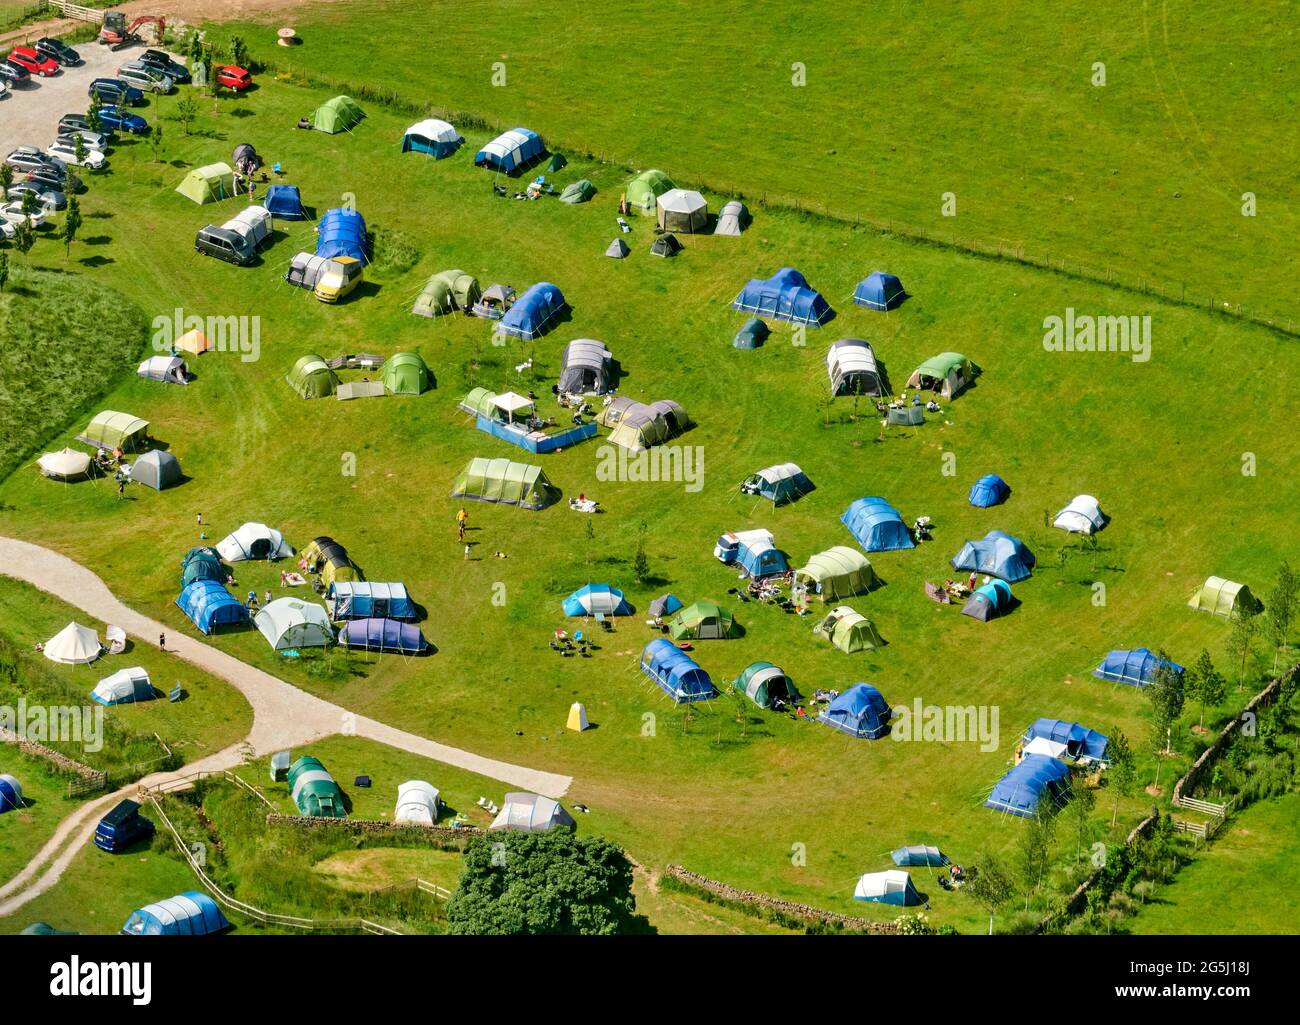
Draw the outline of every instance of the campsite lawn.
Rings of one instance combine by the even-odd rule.
[[[26,808],[0,814],[0,883],[6,882],[25,866],[51,836],[62,818],[76,810],[80,802],[66,798],[66,780],[45,761],[22,753],[13,745],[0,743],[0,773],[16,776],[22,787]]]
[[[0,485],[0,530],[63,550],[96,569],[121,598],[178,630],[192,630],[175,606],[178,557],[200,540],[194,513],[203,511],[209,543],[249,519],[277,525],[298,549],[319,533],[339,539],[371,580],[402,580],[428,613],[420,625],[439,650],[426,659],[335,657],[328,667],[278,658],[252,630],[214,638],[216,646],[361,713],[490,756],[574,775],[566,803],[591,806],[579,827],[611,837],[643,865],[678,864],[732,884],[854,913],[894,915],[850,900],[857,875],[889,867],[888,851],[904,843],[937,843],[958,862],[1014,847],[1021,824],[979,807],[1025,726],[1041,715],[1076,720],[1108,733],[1117,724],[1146,751],[1145,698],[1087,675],[1109,648],[1149,645],[1186,662],[1205,646],[1222,662],[1227,624],[1186,609],[1187,596],[1211,573],[1242,580],[1265,593],[1282,557],[1299,563],[1293,517],[1297,456],[1281,424],[1294,421],[1295,397],[1283,374],[1293,342],[1259,328],[1035,270],[918,246],[798,214],[762,211],[742,238],[690,237],[676,261],[649,258],[650,226],[635,220],[629,260],[604,259],[623,173],[576,157],[560,182],[589,176],[601,191],[585,206],[497,199],[468,158],[487,136],[472,131],[461,154],[439,163],[397,152],[409,116],[373,104],[355,133],[332,137],[292,129],[326,95],[267,77],[241,100],[207,101],[195,136],[168,119],[163,165],[139,141],[120,144],[82,206],[105,212],[109,244],[74,248],[71,263],[154,315],[260,316],[260,359],[219,351],[192,361],[198,379],[185,389],[138,381],[128,360],[109,394],[66,424],[63,444],[101,407],[147,418],[191,479],[161,494],[133,487],[123,503],[107,487],[54,485],[24,470]],[[696,655],[721,688],[757,658],[784,665],[804,692],[871,681],[893,705],[992,706],[1000,718],[996,750],[968,742],[860,742],[809,723],[749,708],[741,723],[729,697],[689,711],[675,708],[637,671],[646,602],[665,590],[727,604],[746,630],[740,640],[699,643]],[[623,394],[679,400],[699,426],[679,441],[703,451],[704,486],[597,480],[598,441],[536,459],[476,431],[454,406],[471,386],[547,393],[566,340],[602,338],[624,367]],[[261,265],[241,270],[192,253],[194,231],[235,213],[235,202],[199,209],[172,192],[186,168],[223,159],[244,138],[285,169],[318,213],[353,194],[372,231],[401,232],[419,253],[413,266],[375,270],[352,300],[330,309],[278,280],[293,254],[311,245],[311,225],[282,224]],[[797,566],[812,552],[853,541],[836,518],[855,497],[885,495],[906,517],[933,516],[937,539],[915,551],[871,556],[886,586],[850,603],[872,617],[889,645],[852,657],[818,643],[807,620],[734,600],[735,575],[709,555],[721,531],[767,526]],[[826,411],[824,351],[831,340],[869,337],[897,388],[924,358],[952,348],[985,368],[979,384],[922,427],[881,434],[871,409],[852,424],[848,399]],[[493,348],[483,321],[412,318],[408,308],[429,274],[451,266],[522,289],[538,279],[556,282],[574,307],[573,320],[537,342]],[[1015,587],[1021,608],[985,625],[924,600],[923,581],[943,579],[959,545],[996,527],[1021,536],[1040,559],[1035,577]],[[299,355],[419,350],[438,378],[431,394],[374,401],[299,400],[282,379]],[[589,518],[559,506],[540,513],[469,503],[473,559],[456,543],[451,480],[476,454],[540,463],[567,497],[586,491],[609,511]],[[733,351],[729,340],[744,319],[728,305],[745,280],[797,265],[839,312],[803,345],[784,327],[756,352]],[[1153,316],[1153,359],[1043,350],[1043,318],[1069,308]],[[548,647],[566,594],[590,580],[621,586],[637,608],[589,659],[560,659]],[[736,484],[754,469],[787,459],[800,463],[818,490],[778,511],[737,495]],[[1078,493],[1094,493],[1112,519],[1094,558],[1044,519]],[[855,282],[877,267],[897,272],[914,298],[886,317],[847,303]],[[935,921],[978,930],[983,912],[914,872]],[[988,511],[965,504],[970,483],[993,470],[1012,484],[1010,503]],[[238,590],[278,588],[278,567],[240,563]],[[570,702],[582,699],[596,728],[579,736],[561,728]],[[630,568],[643,523],[652,578],[638,585]],[[1150,804],[1142,793],[1122,805],[1117,836]],[[31,254],[36,265],[62,265],[62,248],[43,240]],[[393,785],[355,799],[391,815]],[[1239,416],[1224,398],[1224,380],[1255,410]],[[657,146],[634,138],[643,166],[662,162]],[[436,766],[429,781],[455,790],[457,773]],[[153,101],[146,117],[170,116],[176,99]],[[1243,453],[1253,453],[1258,476],[1242,475]]]

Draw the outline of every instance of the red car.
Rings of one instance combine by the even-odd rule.
[[[215,80],[217,85],[226,87],[238,92],[246,90],[253,84],[251,74],[245,69],[237,66],[228,65],[215,68]]]
[[[30,47],[16,47],[7,58],[22,67],[32,74],[47,77],[55,75],[60,69],[60,65],[52,59]]]

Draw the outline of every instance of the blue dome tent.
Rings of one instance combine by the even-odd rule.
[[[530,287],[501,318],[497,329],[500,333],[527,340],[531,340],[545,333],[556,319],[567,309],[567,303],[558,287],[548,282],[539,282]]]
[[[1010,495],[1011,489],[1002,478],[995,474],[989,474],[980,478],[971,488],[969,494],[969,504],[976,507],[983,508],[995,506],[1004,503]]]
[[[887,734],[891,711],[886,701],[876,688],[866,683],[857,683],[837,696],[820,714],[817,721],[855,737],[869,739],[877,739]]]
[[[1084,727],[1078,723],[1040,717],[1027,729],[1022,739],[1027,744],[1039,739],[1059,748],[1061,753],[1071,758],[1105,763],[1108,737],[1094,730]]]
[[[366,225],[363,217],[357,210],[346,208],[334,208],[327,211],[321,218],[317,228],[318,236],[315,255],[327,258],[350,256],[363,265],[368,262]]]
[[[285,184],[274,184],[269,186],[265,194],[263,205],[275,220],[307,220],[307,215],[302,203],[298,186]]]
[[[769,576],[787,573],[790,569],[786,553],[769,543],[742,544],[737,547],[734,563],[747,576],[752,579],[759,579]]]
[[[955,570],[972,571],[996,577],[1009,583],[1015,583],[1028,578],[1036,562],[1035,556],[1019,539],[1000,531],[995,530],[989,532],[982,540],[966,542],[950,562]]]
[[[972,592],[960,612],[981,621],[987,621],[1001,615],[1010,610],[1014,601],[1010,586],[1002,580],[995,579]]]
[[[709,699],[714,696],[714,687],[708,674],[688,655],[666,638],[658,638],[651,641],[643,651],[640,660],[640,669],[655,681],[676,704]]]
[[[121,930],[121,934],[146,936],[207,935],[229,928],[230,924],[212,898],[203,892],[189,891],[175,897],[160,901],[133,912]]]
[[[1170,668],[1177,675],[1182,676],[1185,667],[1171,661],[1162,659],[1145,647],[1130,650],[1118,649],[1109,652],[1092,675],[1097,678],[1141,688],[1150,685],[1154,680],[1156,672],[1162,665]]]
[[[338,634],[338,643],[345,648],[413,655],[421,655],[428,652],[429,644],[418,627],[392,619],[382,618],[353,619],[343,625]]]
[[[586,616],[598,613],[615,616],[632,614],[632,609],[621,591],[606,584],[587,584],[574,592],[563,601],[563,610],[566,616]]]
[[[877,310],[886,311],[900,305],[907,295],[898,277],[894,275],[874,270],[869,276],[858,283],[853,296],[853,300],[855,304]]]
[[[784,267],[768,279],[750,279],[731,305],[733,309],[759,316],[819,327],[833,316],[833,311],[822,295],[811,288],[801,273],[794,268]]]
[[[840,518],[864,550],[868,552],[910,549],[916,547],[907,528],[899,513],[881,497],[869,496],[854,501]]]
[[[185,586],[175,603],[203,634],[210,634],[219,626],[245,623],[249,617],[248,609],[215,579],[200,578],[193,580]]]
[[[0,774],[0,813],[21,809],[24,805],[21,786],[17,778],[8,774]]]
[[[983,807],[1026,818],[1035,818],[1041,800],[1045,798],[1059,802],[1070,788],[1069,767],[1058,759],[1042,755],[1029,754],[1021,762],[1006,773],[993,787]]]

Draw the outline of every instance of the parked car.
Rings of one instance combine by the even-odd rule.
[[[0,100],[8,96],[10,91],[8,81],[6,78],[0,77]]]
[[[15,238],[17,231],[16,226],[3,219],[0,219],[0,239],[11,240]]]
[[[27,69],[12,61],[6,59],[0,62],[0,77],[7,81],[10,86],[29,83],[31,76]]]
[[[6,200],[21,202],[25,194],[30,192],[36,195],[37,201],[46,207],[59,212],[67,207],[67,197],[65,193],[57,189],[37,183],[27,181],[14,184],[6,192]]]
[[[8,203],[0,207],[0,217],[12,224],[16,225],[20,224],[25,220],[29,220],[34,228],[43,225],[47,219],[47,211],[40,209],[29,214],[25,213],[22,208],[23,204],[19,201]]]
[[[107,128],[101,123],[98,129],[91,129],[88,115],[77,113],[69,113],[60,118],[57,128],[57,134],[61,135],[79,131],[95,131],[111,140],[114,133],[111,129]]]
[[[8,60],[26,69],[29,73],[43,77],[50,77],[58,73],[60,69],[59,62],[31,47],[16,47],[10,53]]]
[[[130,134],[146,134],[150,129],[144,118],[113,105],[106,105],[101,107],[98,113],[101,130],[121,131]]]
[[[39,52],[55,60],[63,67],[74,67],[79,66],[85,62],[77,50],[57,39],[49,37],[43,37],[35,42],[34,48]]]
[[[98,97],[102,102],[117,105],[138,105],[144,102],[144,94],[137,88],[117,79],[109,78],[98,78],[93,80],[88,88],[88,95],[92,97]]]
[[[77,159],[75,143],[71,142],[57,141],[45,150],[47,154],[60,160],[71,166],[80,166],[95,170],[101,169],[105,166],[107,158],[101,150],[85,147],[81,160]]]
[[[232,65],[215,67],[215,81],[218,86],[223,86],[238,92],[248,89],[253,83],[251,73],[243,68]]]
[[[163,94],[170,93],[174,87],[174,83],[167,75],[156,69],[136,61],[122,66],[118,70],[118,79],[145,92],[151,92]]]
[[[256,257],[255,248],[247,238],[235,231],[221,227],[207,225],[198,232],[195,242],[195,249],[199,254],[211,256],[238,265],[246,265],[252,263]]]
[[[155,68],[164,74],[177,84],[184,84],[190,81],[190,73],[186,67],[173,59],[165,52],[155,49],[147,49],[137,58],[137,62]]]
[[[139,814],[140,808],[138,803],[129,799],[125,799],[120,802],[101,819],[97,825],[93,839],[94,846],[111,853],[116,853],[154,835],[155,829],[153,822]]]
[[[52,165],[40,168],[27,174],[25,180],[29,183],[58,190],[67,194],[75,194],[86,190],[83,182],[72,172],[63,166],[56,167]]]
[[[111,141],[108,135],[85,128],[71,128],[57,132],[56,143],[66,143],[75,147],[74,139],[79,135],[86,149],[91,149],[106,153]]]
[[[23,145],[16,148],[5,158],[5,162],[18,171],[30,172],[39,168],[53,165],[62,166],[60,161],[43,152],[34,146]]]

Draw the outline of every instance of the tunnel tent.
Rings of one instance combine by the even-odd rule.
[[[333,395],[340,382],[338,376],[329,366],[322,356],[313,353],[300,357],[284,379],[302,399],[322,398]]]
[[[10,774],[0,774],[0,813],[19,810],[25,807],[21,785],[18,779]]]
[[[100,680],[90,694],[91,699],[101,705],[110,706],[154,700],[156,693],[146,670],[139,666],[120,670]]]
[[[961,353],[944,352],[926,361],[913,372],[905,387],[938,392],[943,398],[952,399],[971,384],[982,370]]]
[[[711,699],[715,692],[710,676],[691,656],[667,639],[660,637],[654,639],[644,648],[640,658],[640,669],[649,677],[677,704]]]
[[[78,435],[78,440],[90,445],[111,450],[116,449],[131,451],[136,449],[147,441],[148,422],[131,414],[112,410],[105,410],[96,414],[82,435]]]
[[[627,601],[622,591],[605,584],[597,584],[589,583],[576,590],[563,601],[563,611],[566,616],[589,616],[599,614],[614,616],[625,616],[633,614],[633,608]]]
[[[750,317],[742,326],[733,338],[732,344],[734,348],[745,350],[751,350],[761,347],[764,342],[770,334],[770,330],[764,321],[755,317]]]
[[[1016,583],[1029,577],[1037,559],[1024,543],[1017,538],[999,530],[992,530],[981,540],[966,542],[951,561],[952,568],[962,571],[971,571],[996,577],[1009,583]]]
[[[247,522],[214,546],[222,559],[228,563],[246,560],[272,560],[293,555],[293,549],[284,540],[281,532],[261,523]]]
[[[845,598],[866,593],[879,584],[879,578],[867,558],[860,551],[844,546],[836,546],[811,556],[806,565],[795,571],[795,582],[804,586],[808,594],[824,601]]]
[[[307,213],[303,205],[299,187],[295,185],[278,183],[268,186],[263,198],[263,204],[274,219],[294,221],[307,220]]]
[[[456,478],[451,496],[488,502],[513,505],[532,510],[542,510],[559,499],[560,491],[552,483],[541,468],[504,459],[491,459],[476,457],[471,460]]]
[[[1037,754],[1028,754],[993,785],[984,807],[1020,817],[1037,818],[1039,805],[1044,800],[1061,803],[1070,790],[1070,771],[1068,766],[1058,758]]]
[[[434,825],[437,820],[441,802],[439,792],[432,784],[421,780],[412,780],[400,784],[393,818],[393,822],[426,825]]]
[[[560,372],[557,387],[560,393],[575,395],[603,394],[609,390],[613,357],[602,341],[580,338],[569,342],[562,351]]]
[[[1071,532],[1091,535],[1105,526],[1109,519],[1101,512],[1097,498],[1085,494],[1074,497],[1053,519],[1053,527]]]
[[[400,620],[415,619],[417,611],[415,604],[410,598],[403,583],[394,582],[338,581],[327,587],[328,609],[333,620],[361,619],[374,617]]]
[[[1104,764],[1108,763],[1107,750],[1109,739],[1106,735],[1075,722],[1046,718],[1039,718],[1027,728],[1021,739],[1026,746],[1035,741],[1045,741],[1052,748],[1054,757],[1067,758],[1083,764],[1096,763]]]
[[[878,689],[871,685],[859,682],[838,695],[819,714],[817,721],[854,737],[862,739],[878,739],[888,734],[891,709]]]
[[[397,395],[418,395],[432,387],[432,375],[423,358],[417,352],[398,352],[385,360],[381,372],[383,386],[389,393]]]
[[[908,872],[897,869],[863,874],[855,884],[854,901],[873,902],[905,907],[920,905],[923,901],[913,884]]]
[[[211,202],[218,202],[235,196],[239,193],[235,186],[233,169],[225,163],[216,163],[192,169],[174,190],[197,204],[202,205]]]
[[[963,615],[985,622],[1009,612],[1013,604],[1013,597],[1010,586],[1002,579],[994,579],[972,592],[961,609]]]
[[[710,601],[702,600],[685,607],[679,611],[669,623],[669,633],[673,640],[691,639],[695,640],[718,639],[729,639],[737,636],[738,628],[731,613]]]
[[[348,620],[338,632],[338,644],[347,649],[413,655],[421,655],[427,653],[430,647],[421,630],[415,625],[393,619],[372,617]]]
[[[137,370],[137,377],[158,382],[184,385],[189,383],[188,367],[184,360],[178,356],[162,355],[154,355],[140,363]]]
[[[673,400],[658,400],[648,405],[625,396],[618,396],[605,404],[597,415],[597,422],[611,430],[608,441],[634,452],[639,452],[670,440],[692,427],[694,423],[683,408]]]
[[[344,207],[327,210],[316,225],[317,239],[314,255],[326,258],[351,257],[364,266],[369,261],[367,229],[364,217],[354,208]]]
[[[334,559],[338,561],[348,561],[348,555],[345,547],[330,536],[322,535],[316,537],[303,548],[300,554],[301,561],[306,563],[311,572],[319,573],[330,559]]]
[[[862,339],[846,338],[834,342],[827,351],[826,364],[832,395],[855,395],[880,396],[885,393],[885,386],[871,344]]]
[[[824,637],[840,650],[849,654],[883,647],[885,643],[874,623],[865,616],[848,606],[837,606],[829,612],[813,628],[814,635]]]
[[[152,450],[140,456],[130,467],[130,480],[158,491],[180,484],[183,479],[179,461],[172,453],[159,450]]]
[[[909,845],[898,848],[891,853],[891,858],[896,866],[903,867],[917,867],[938,868],[950,864],[949,858],[942,853],[938,847],[931,845]]]
[[[428,280],[413,304],[412,314],[433,318],[459,310],[468,313],[481,296],[482,291],[476,278],[461,269],[448,269],[434,274]]]
[[[495,403],[496,395],[488,389],[479,387],[471,390],[458,404],[458,408],[474,417],[485,417],[491,419],[499,416],[499,410]]]
[[[604,253],[606,257],[617,259],[625,259],[630,253],[630,249],[625,241],[621,238],[615,238],[609,245]]]
[[[557,286],[548,282],[538,282],[526,290],[506,312],[499,322],[497,331],[501,334],[531,341],[547,332],[568,308],[566,300]]]
[[[913,549],[915,545],[908,529],[900,514],[882,498],[875,496],[867,496],[853,502],[840,518],[865,551],[871,552]]]
[[[768,279],[750,279],[732,303],[733,309],[751,314],[808,326],[820,326],[832,317],[833,311],[822,295],[814,290],[799,271],[790,267],[783,267]]]
[[[213,578],[198,578],[185,585],[175,603],[203,634],[210,635],[220,626],[233,626],[245,623],[250,619],[247,607],[230,593],[222,583]]]
[[[62,664],[74,665],[91,663],[98,658],[103,648],[94,629],[71,622],[44,644],[42,651],[48,660]]]
[[[402,138],[401,151],[419,153],[439,159],[452,155],[465,140],[452,125],[445,120],[430,118],[416,123],[407,128]]]
[[[853,294],[854,303],[874,310],[887,311],[901,304],[907,295],[898,277],[892,274],[874,270],[869,276],[858,283]]]
[[[1188,603],[1189,607],[1221,617],[1231,619],[1236,613],[1248,616],[1257,614],[1262,609],[1262,605],[1255,597],[1247,585],[1211,575],[1193,595]]]
[[[978,479],[971,487],[968,497],[969,504],[978,508],[986,508],[1000,505],[1008,499],[1011,493],[1011,489],[1003,479],[996,474],[987,474]]]
[[[683,248],[681,242],[671,233],[665,233],[655,239],[650,248],[650,255],[662,258],[670,258],[676,256]]]
[[[254,624],[274,651],[284,651],[307,647],[326,647],[333,642],[334,636],[325,610],[319,605],[288,597],[275,600],[261,608],[254,616]]]
[[[1185,671],[1184,667],[1167,659],[1163,659],[1144,646],[1134,649],[1116,649],[1109,652],[1092,674],[1096,678],[1143,688],[1153,683],[1162,667],[1181,677]]]
[[[708,225],[708,213],[707,200],[697,191],[675,188],[656,196],[656,220],[659,227],[666,231],[673,231],[687,233],[703,233]]]
[[[319,759],[314,756],[306,755],[300,757],[290,766],[287,780],[291,796],[301,815],[310,817],[347,818],[346,800],[340,787]]]
[[[724,236],[740,236],[750,220],[748,210],[741,201],[732,200],[723,205],[719,213],[713,234]]]
[[[659,196],[676,188],[673,182],[661,171],[653,169],[642,172],[634,177],[627,186],[625,192],[626,203],[632,212],[645,215],[655,214],[657,210],[657,200]]]
[[[475,154],[474,165],[507,174],[511,174],[521,169],[544,154],[545,150],[542,140],[536,133],[526,128],[517,128],[503,133],[492,140]]]
[[[351,131],[366,115],[360,107],[349,95],[338,95],[326,101],[313,112],[310,121],[312,129],[329,134],[335,134],[345,131]]]
[[[91,474],[91,457],[85,453],[66,447],[56,452],[46,453],[39,457],[36,464],[42,475],[50,479],[67,482],[84,479]]]
[[[556,800],[538,794],[523,792],[512,792],[505,795],[501,809],[488,828],[492,831],[544,832],[554,829],[576,829],[576,821]]]
[[[589,201],[596,193],[596,188],[589,180],[584,178],[571,183],[564,188],[559,198],[559,202],[571,205],[575,205]]]
[[[787,462],[766,467],[751,475],[742,483],[742,490],[767,499],[775,505],[779,505],[795,501],[814,490],[815,486],[796,463]]]
[[[121,930],[123,935],[152,936],[209,935],[230,928],[230,924],[210,895],[197,891],[189,891],[133,911]]]
[[[760,708],[770,709],[779,703],[791,703],[798,699],[798,694],[792,682],[784,671],[770,662],[758,661],[747,666],[735,680],[733,686]]]

